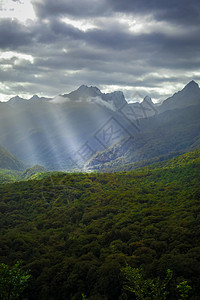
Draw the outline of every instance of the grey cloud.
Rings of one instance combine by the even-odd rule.
[[[46,23],[42,21],[38,21],[37,23],[31,25],[30,29],[32,33],[32,37],[34,42],[36,43],[47,44],[54,44],[62,40],[66,39],[70,39],[70,38],[74,40],[76,39],[80,39],[83,32],[76,28],[71,25],[65,23],[55,19],[51,19],[50,22]]]
[[[25,25],[21,25],[18,21],[9,19],[1,19],[0,22],[0,48],[3,49],[15,49],[24,45],[30,44],[32,41],[32,32],[28,29],[30,28],[23,26]]]
[[[121,12],[137,14],[153,14],[156,19],[163,20],[173,21],[174,23],[191,24],[198,23],[200,20],[200,4],[198,0],[189,1],[187,0],[170,0],[166,1],[152,0],[153,1],[145,0],[133,0],[135,1],[129,0],[125,1],[121,0],[116,1],[114,0],[109,0],[107,1],[114,11]]]
[[[82,84],[95,85],[103,88],[115,85],[125,88],[129,87],[133,90],[138,88],[145,93],[152,87],[160,88],[164,85],[180,81],[187,83],[187,78],[193,75],[183,75],[188,71],[192,72],[198,69],[200,65],[199,58],[200,41],[199,36],[199,25],[195,25],[198,18],[198,6],[196,1],[191,2],[183,0],[181,8],[180,1],[159,2],[155,1],[131,1],[113,0],[101,1],[87,0],[83,2],[79,0],[73,1],[61,1],[43,0],[34,5],[40,18],[24,26],[18,22],[4,19],[0,21],[0,47],[4,50],[19,51],[23,53],[32,55],[34,59],[33,63],[23,60],[16,65],[16,57],[9,61],[5,59],[0,60],[2,67],[0,74],[0,81],[13,88],[13,92],[18,91],[29,93],[45,93],[49,96],[68,92]],[[123,12],[128,19],[130,14],[140,15],[142,19],[145,14],[152,13],[157,20],[167,20],[167,22],[180,22],[181,32],[159,31],[160,28],[154,28],[152,32],[144,33],[134,33],[129,31],[127,25],[119,22],[116,12]],[[79,19],[93,18],[93,24],[98,27],[84,31],[62,21],[60,17],[65,15]],[[159,99],[159,92],[155,90],[150,94]],[[3,69],[7,64],[12,65],[12,71]],[[183,22],[186,10],[188,13],[187,19]],[[127,91],[127,95],[134,95],[132,91]],[[193,20],[188,25],[189,19],[193,16]],[[193,79],[199,79],[197,75]],[[195,4],[197,7],[195,12]]]
[[[13,50],[17,48],[31,45],[35,43],[49,44],[58,42],[64,39],[73,39],[73,40],[82,38],[83,32],[79,30],[71,25],[66,24],[58,20],[52,20],[47,24],[39,20],[37,23],[30,23],[29,25],[25,25],[20,23],[16,20],[8,19],[0,19],[0,49],[6,49]]]
[[[166,1],[152,0],[153,1],[145,0],[100,0],[102,1],[94,0],[89,0],[81,1],[77,0],[63,1],[44,0],[42,1],[36,1],[34,5],[37,12],[40,17],[52,17],[66,15],[76,18],[74,17],[84,18],[102,16],[109,16],[116,12],[121,12],[134,15],[138,14],[142,16],[144,14],[153,14],[156,19],[162,20],[166,20],[171,21],[175,23],[190,24],[198,23],[200,20],[200,5],[199,0],[187,1],[189,0],[170,0]]]
[[[39,17],[45,18],[50,16],[63,15],[67,15],[77,17],[83,17],[83,18],[91,16],[93,17],[97,15],[103,16],[102,15],[107,11],[107,7],[106,2],[105,0],[98,1],[100,0],[83,0],[85,1],[73,0],[68,1],[62,0],[58,1],[50,0],[46,0],[42,1],[34,1],[33,3],[36,11]]]
[[[133,46],[136,41],[135,40],[135,36],[134,38],[131,34],[125,33],[122,30],[121,32],[117,31],[112,31],[102,30],[94,29],[96,30],[91,30],[86,36],[86,40],[90,43],[92,43],[98,45],[102,47],[111,48],[117,50],[121,49],[125,49]]]

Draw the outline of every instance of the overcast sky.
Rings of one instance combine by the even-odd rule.
[[[133,99],[147,95],[151,96],[154,101],[165,98],[184,87],[189,81],[194,80],[200,83],[200,0],[194,0],[95,0],[0,0],[0,101],[5,101],[15,95],[19,95],[25,98],[30,98],[34,93],[43,96],[53,96],[71,91],[83,84],[97,86],[104,92],[119,90],[123,91],[127,99]]]

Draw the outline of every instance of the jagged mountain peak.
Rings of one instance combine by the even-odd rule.
[[[192,105],[196,105],[200,103],[200,89],[198,84],[193,80],[192,80],[180,91],[176,93],[172,96],[168,98],[164,101],[160,107],[160,112],[167,110],[171,110],[173,109],[186,107]]]
[[[33,101],[38,100],[41,98],[39,96],[35,94],[36,95],[34,95],[28,100],[30,101],[35,100]]]
[[[99,92],[101,93],[101,92],[96,86],[92,86],[82,85],[75,91],[82,91],[80,92],[89,91],[87,90]]]
[[[180,95],[187,94],[195,94],[200,92],[199,85],[193,80],[191,81],[187,84],[185,86],[182,90],[176,93],[175,94],[175,95],[180,94]]]
[[[187,88],[192,89],[199,89],[199,85],[193,80],[189,82],[183,89],[184,90],[185,89],[189,89]]]
[[[17,96],[12,97],[9,101],[8,99],[8,103],[12,105],[19,104],[24,104],[28,103],[27,99],[22,98],[17,95]]]
[[[102,94],[102,99],[107,102],[112,104],[115,108],[115,109],[119,109],[121,107],[128,102],[125,99],[123,92],[119,91],[113,91],[115,92],[107,93]]]
[[[17,95],[13,97],[7,102],[19,101],[23,100],[22,101],[26,99],[20,97]]]
[[[82,99],[89,99],[87,98],[92,97],[100,96],[102,95],[101,91],[96,87],[90,86],[92,87],[89,87],[85,85],[81,85],[79,88],[74,91],[73,91],[68,94],[64,94],[63,97],[65,97],[69,98],[69,99],[74,101]]]
[[[39,101],[47,101],[52,100],[52,98],[44,97],[39,97],[39,96],[35,94],[36,95],[34,95],[28,100],[30,101],[34,101],[32,102]]]
[[[35,94],[36,95],[34,95],[28,99],[26,99],[22,98],[17,95],[17,96],[11,98],[8,102],[8,103],[13,105],[18,104],[16,105],[21,104],[28,104],[33,102],[42,100],[43,101],[51,100],[52,98],[39,97],[39,96]]]
[[[148,102],[152,104],[153,104],[153,102],[150,96],[148,96],[148,95],[144,97],[143,102]]]
[[[117,109],[123,105],[126,101],[123,92],[119,91],[115,91],[110,93],[102,93],[98,87],[92,86],[88,87],[87,85],[81,85],[78,89],[68,94],[61,95],[63,96],[61,97],[65,97],[73,101],[87,101],[92,98],[96,98],[97,96],[97,100],[92,101],[102,105],[104,105],[105,103],[106,107],[108,102],[113,108],[113,109]],[[99,98],[101,98],[101,103],[99,102]]]
[[[200,89],[198,84],[193,80],[191,81],[187,84],[186,84],[184,88],[173,95],[172,97],[176,96],[180,96],[182,97],[184,95],[188,95],[190,96],[195,95],[200,93]]]

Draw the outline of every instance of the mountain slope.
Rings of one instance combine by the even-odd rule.
[[[182,151],[185,152],[193,149],[199,146],[200,132],[200,105],[196,105],[180,109],[169,110],[159,114],[151,118],[140,120],[140,132],[134,134],[134,139],[124,146],[122,147],[120,143],[118,143],[102,152],[96,154],[88,163],[86,167],[90,169],[96,169],[117,167],[121,165],[137,162],[144,160],[148,160],[162,155],[166,155],[172,152],[178,152]]]
[[[59,170],[71,168],[72,161],[77,158],[73,157],[85,143],[90,140],[95,152],[103,149],[102,147],[94,137],[95,133],[111,118],[119,119],[126,128],[126,122],[120,114],[110,108],[111,104],[95,96],[95,101],[87,101],[88,98],[83,101],[73,101],[73,99],[60,103],[49,101],[26,100],[26,106],[19,101],[17,105],[11,105],[9,102],[5,104],[0,103],[4,108],[4,113],[0,113],[0,140],[3,145],[28,165],[39,164],[49,169],[54,169]],[[85,88],[90,92],[98,88]],[[106,105],[102,105],[103,101]],[[84,92],[82,97],[84,99]],[[79,96],[74,97],[74,99]],[[82,90],[83,88],[78,89]]]
[[[199,120],[199,86],[194,82],[190,82],[184,89],[165,101],[160,107],[155,106],[150,97],[146,96],[141,103],[127,103],[122,92],[103,93],[96,87],[81,86],[76,90],[68,94],[61,95],[53,99],[41,98],[35,95],[27,101],[16,96],[6,103],[0,103],[0,144],[29,166],[39,164],[50,170],[80,170],[92,160],[90,167],[95,165],[94,158],[100,158],[99,164],[113,162],[115,166],[121,164],[130,163],[153,158],[162,155],[166,155],[171,152],[187,151],[200,145]],[[105,153],[99,155],[100,151]]]
[[[192,105],[200,105],[200,89],[198,85],[195,81],[191,81],[180,91],[176,93],[171,97],[167,98],[158,109],[159,109],[159,112],[162,112],[168,110],[173,110],[173,109],[186,107]]]
[[[0,184],[5,183],[20,181],[29,180],[33,180],[41,179],[44,177],[45,177],[49,176],[47,170],[44,168],[38,165],[37,165],[24,170],[26,171],[20,170],[22,171],[7,169],[3,168],[2,170],[0,167]]]
[[[21,178],[24,180],[28,180],[29,179],[33,176],[39,173],[44,173],[48,171],[43,167],[39,165],[34,165],[36,166],[33,166],[29,168],[28,168],[21,174]]]
[[[10,153],[4,148],[1,145],[0,148],[0,167],[1,169],[16,170],[23,170],[24,168],[24,166],[22,162],[18,160],[15,156]]]

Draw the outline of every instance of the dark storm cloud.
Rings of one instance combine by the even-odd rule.
[[[200,25],[199,14],[200,4],[196,1],[176,0],[162,1],[154,0],[150,1],[144,0],[140,1],[126,0],[76,0],[72,1],[34,0],[34,7],[38,18],[25,24],[9,19],[0,19],[0,51],[13,51],[32,56],[32,61],[22,57],[14,57],[9,60],[0,56],[0,81],[8,85],[13,92],[18,91],[23,86],[22,92],[29,93],[45,93],[51,96],[69,91],[82,84],[95,85],[102,87],[114,86],[136,88],[141,88],[142,93],[153,87],[158,88],[151,94],[157,98],[166,84],[173,85],[177,82],[187,83],[188,80],[200,78],[197,72],[200,67],[199,51],[200,47],[199,29]],[[88,28],[84,29],[84,24],[90,24]],[[131,96],[131,92],[127,90],[127,95]],[[80,20],[80,25],[75,23]]]
[[[186,0],[170,0],[166,1],[152,0],[153,1],[145,0],[129,0],[125,1],[121,0],[116,1],[114,0],[107,0],[108,4],[112,9],[113,11],[137,14],[138,13],[143,15],[144,13],[149,14],[153,14],[156,19],[172,21],[176,23],[184,23],[182,24],[188,23],[192,24],[200,21],[200,8],[199,1],[197,0],[190,1]]]
[[[33,36],[31,31],[26,27],[20,24],[18,21],[10,19],[3,19],[1,20],[0,21],[0,49],[15,49],[20,46],[25,45],[26,45],[32,42],[32,38]]]
[[[43,18],[50,17],[48,16],[54,17],[58,15],[68,15],[76,17],[84,17],[82,18],[88,17],[101,16],[106,12],[108,8],[105,0],[86,0],[82,1],[78,0],[68,1],[62,0],[58,1],[50,0],[46,0],[44,1],[36,1],[32,2],[34,3],[35,10],[38,15]]]
[[[142,16],[144,14],[153,14],[156,19],[168,20],[177,23],[188,23],[192,24],[197,23],[200,19],[200,9],[199,0],[187,1],[189,0],[170,0],[166,1],[154,0],[149,1],[149,0],[100,0],[102,1],[95,0],[91,0],[79,1],[81,0],[68,1],[60,0],[62,1],[46,0],[41,1],[34,1],[35,8],[37,12],[40,17],[46,17],[60,15],[68,15],[73,17],[77,17],[81,18],[101,16],[103,15],[107,16],[111,15],[115,12],[123,12],[129,14],[138,14]]]

